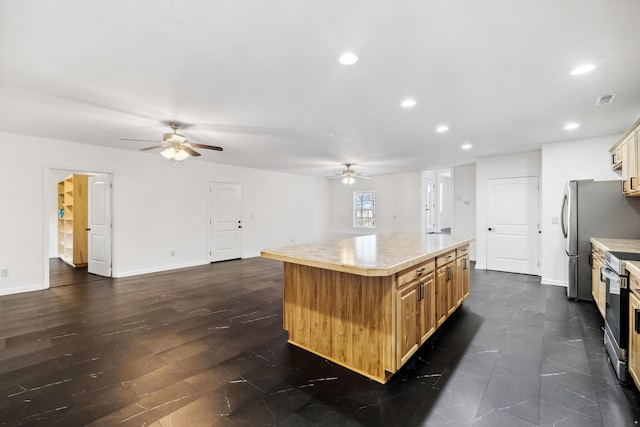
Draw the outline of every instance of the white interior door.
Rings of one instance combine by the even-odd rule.
[[[242,254],[241,184],[211,183],[210,190],[210,210],[211,214],[210,223],[210,262],[241,258]]]
[[[89,257],[88,266],[88,272],[94,274],[107,277],[111,277],[112,272],[111,263],[111,234],[112,230],[111,223],[111,179],[110,175],[99,175],[97,176],[89,176],[88,181],[89,185],[88,220],[88,253]]]
[[[424,227],[424,233],[432,233],[436,232],[436,213],[437,209],[436,202],[436,187],[434,179],[425,177],[423,181],[423,197],[424,209],[423,213]]]
[[[520,177],[519,178],[491,179],[487,181],[487,269],[535,275],[539,274],[538,203],[538,177]]]

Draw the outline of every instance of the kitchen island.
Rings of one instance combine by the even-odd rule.
[[[283,328],[289,332],[289,342],[384,384],[462,303],[469,294],[469,243],[475,239],[443,235],[412,233],[388,233],[262,250],[261,257],[284,261],[283,288]]]

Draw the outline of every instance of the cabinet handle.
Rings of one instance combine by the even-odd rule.
[[[611,155],[612,159],[612,165],[614,165],[618,162],[616,162],[616,158],[615,154],[612,153]]]
[[[634,320],[635,328],[634,328],[636,333],[640,333],[640,310],[638,309],[634,309],[635,316]]]
[[[416,273],[419,275],[423,273],[426,269],[427,268],[423,267],[418,269],[417,268]]]
[[[423,300],[424,298],[424,283],[420,283],[419,297],[419,301]]]
[[[466,270],[467,268],[467,258],[464,258],[463,260],[464,264],[463,269]]]

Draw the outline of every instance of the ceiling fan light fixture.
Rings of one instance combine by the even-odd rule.
[[[348,175],[349,176],[345,176],[342,180],[343,183],[349,185],[353,184],[355,181],[355,180],[352,176]]]
[[[176,150],[173,146],[167,148],[160,153],[162,156],[168,159],[172,159],[176,161],[180,161],[185,159],[189,157],[189,154],[185,151],[181,149]]]
[[[181,149],[179,150],[177,150],[174,158],[176,161],[180,161],[186,159],[191,156],[187,153],[187,152]]]

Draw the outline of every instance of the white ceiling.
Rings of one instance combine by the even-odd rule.
[[[126,137],[160,141],[170,119],[189,124],[182,133],[195,142],[224,146],[224,152],[204,151],[201,160],[316,176],[340,172],[342,163],[354,163],[356,172],[375,174],[439,168],[472,163],[477,157],[538,149],[542,143],[623,133],[640,114],[640,1],[636,0],[365,0],[349,1],[269,0],[63,0],[1,0],[0,5],[0,131],[136,150],[151,144],[119,140]],[[360,57],[353,67],[338,64],[339,54],[351,50]],[[586,63],[597,65],[592,73],[574,77],[568,73],[576,66]],[[594,106],[598,96],[616,93],[613,105]],[[406,97],[414,97],[418,104],[407,111],[398,105]],[[435,127],[444,122],[451,128],[447,134],[436,134]],[[562,128],[570,120],[582,125],[570,133]],[[473,143],[472,151],[461,151],[461,144]],[[166,162],[156,151],[148,153]]]

